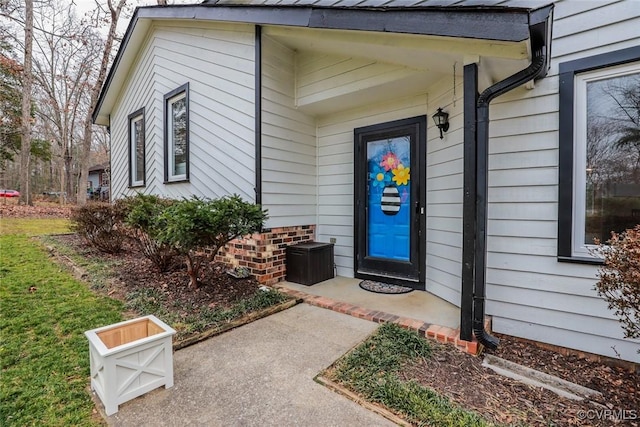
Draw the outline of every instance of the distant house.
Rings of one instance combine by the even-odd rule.
[[[239,257],[263,283],[275,283],[284,277],[284,245],[313,236],[317,241],[335,241],[335,261],[338,275],[405,284],[434,294],[460,307],[462,338],[477,337],[486,346],[495,343],[483,327],[484,314],[491,316],[493,331],[639,363],[639,341],[624,339],[617,319],[593,289],[599,260],[590,253],[593,239],[637,223],[640,210],[638,152],[628,145],[625,132],[638,132],[638,87],[640,80],[640,8],[636,1],[519,1],[383,0],[219,1],[190,6],[146,7],[136,9],[94,112],[95,123],[111,127],[112,194],[154,193],[176,198],[192,195],[215,197],[236,193],[269,209],[268,229],[245,245],[229,248],[226,257]]]
[[[93,199],[97,199],[104,200],[109,198],[109,188],[110,184],[109,171],[109,163],[104,163],[95,165],[89,168],[88,181],[87,189]]]

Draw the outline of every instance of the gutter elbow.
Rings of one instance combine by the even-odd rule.
[[[494,350],[498,348],[500,342],[499,338],[493,336],[486,332],[483,324],[478,328],[474,326],[473,332],[478,342],[488,349]]]

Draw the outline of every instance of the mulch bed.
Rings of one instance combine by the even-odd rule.
[[[109,296],[124,300],[128,293],[145,288],[160,290],[166,302],[166,306],[177,308],[185,316],[192,312],[204,307],[212,308],[221,307],[227,307],[240,299],[254,295],[259,289],[260,284],[253,278],[239,279],[227,275],[225,266],[221,264],[207,264],[202,266],[200,274],[200,283],[198,289],[190,289],[189,284],[189,278],[183,263],[176,261],[170,270],[162,273],[147,259],[143,256],[135,245],[129,242],[125,242],[123,251],[117,254],[105,254],[90,246],[80,237],[74,234],[56,236],[57,240],[71,247],[82,256],[99,258],[103,261],[111,262],[114,274],[106,291]]]
[[[548,390],[529,386],[517,381],[500,375],[482,366],[483,356],[475,357],[463,353],[452,346],[435,343],[433,358],[422,360],[403,369],[402,378],[408,380],[413,379],[424,385],[439,391],[464,408],[475,411],[487,419],[500,424],[536,426],[610,426],[615,425],[640,426],[640,375],[621,368],[579,358],[575,356],[565,356],[513,337],[501,336],[501,344],[499,349],[490,353],[497,356],[544,372],[601,392],[604,396],[593,401],[576,401],[560,397]]]

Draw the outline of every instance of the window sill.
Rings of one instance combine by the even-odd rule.
[[[578,264],[599,265],[604,265],[604,259],[586,257],[568,256],[558,256],[557,258],[558,262],[574,263]]]
[[[186,178],[181,178],[179,179],[175,179],[164,181],[164,184],[169,184],[184,183],[188,183],[190,179]]]
[[[146,184],[136,184],[134,185],[129,185],[128,188],[131,189],[142,188],[146,187]]]

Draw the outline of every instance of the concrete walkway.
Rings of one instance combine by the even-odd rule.
[[[107,419],[109,425],[124,426],[393,426],[393,423],[313,381],[316,375],[375,330],[378,324],[320,308],[302,304],[174,353],[174,387],[170,389],[161,388],[121,405],[118,412]]]

